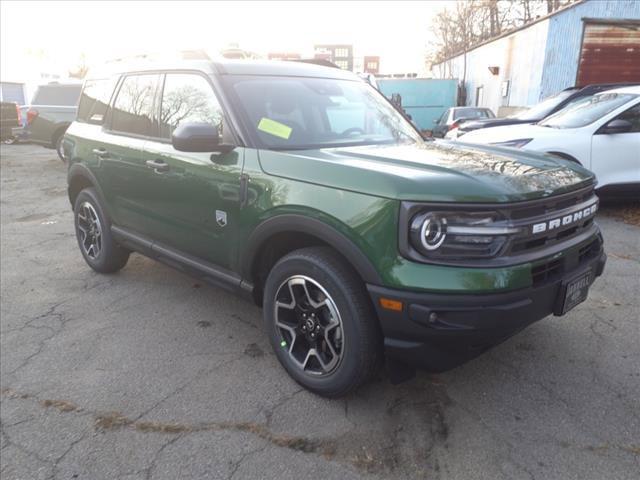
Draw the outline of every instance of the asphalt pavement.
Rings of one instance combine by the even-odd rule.
[[[0,339],[0,475],[3,480],[24,479],[345,479],[368,478],[417,479],[482,479],[637,480],[640,476],[640,227],[624,221],[616,207],[605,208],[598,216],[609,258],[605,274],[594,283],[588,300],[564,317],[547,317],[471,363],[439,376],[420,372],[414,380],[393,387],[385,374],[344,400],[325,400],[303,390],[287,376],[272,353],[263,330],[260,308],[137,254],[120,273],[107,276],[94,273],[84,264],[73,234],[72,214],[66,193],[66,168],[53,151],[30,145],[1,146]]]

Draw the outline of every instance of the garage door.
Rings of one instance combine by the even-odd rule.
[[[629,82],[640,82],[640,21],[601,21],[585,19],[584,32],[576,84],[580,86],[596,83]]]

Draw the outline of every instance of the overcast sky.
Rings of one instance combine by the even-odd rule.
[[[236,42],[240,47],[262,54],[274,51],[291,51],[311,56],[314,43],[345,43],[354,45],[356,56],[380,55],[382,71],[389,72],[421,71],[425,51],[429,42],[429,24],[434,13],[442,9],[446,1],[400,2],[159,2],[19,2],[2,0],[0,4],[1,66],[2,80],[17,80],[36,69],[70,68],[79,62],[80,54],[85,53],[89,64],[141,52],[203,48],[214,51]]]

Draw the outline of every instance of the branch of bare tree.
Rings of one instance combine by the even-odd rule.
[[[539,17],[553,12],[577,0],[458,0],[437,14],[432,21],[431,30],[434,36],[434,47],[427,57],[427,63],[438,63],[457,54],[465,53],[476,45],[487,40],[529,23]]]

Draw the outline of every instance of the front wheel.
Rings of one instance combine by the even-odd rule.
[[[264,293],[264,315],[270,340],[277,357],[292,378],[309,390],[327,397],[337,397],[345,395],[371,378],[382,363],[382,341],[377,319],[362,281],[352,269],[330,249],[322,247],[313,247],[292,252],[279,260],[268,275]]]

